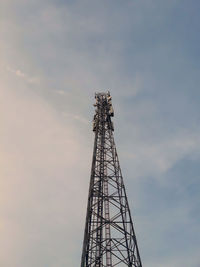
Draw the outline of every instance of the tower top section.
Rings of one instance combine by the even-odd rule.
[[[114,116],[114,110],[112,104],[112,98],[109,91],[107,93],[103,92],[95,93],[95,98],[96,102],[94,103],[94,107],[96,107],[93,122],[93,131],[95,132],[100,121],[100,120],[105,122],[105,126],[107,124],[110,129],[114,130],[113,124],[110,118]]]
[[[107,93],[103,92],[95,93],[96,104],[95,102],[94,106],[98,106],[98,104],[102,105],[102,104],[106,105],[104,104],[109,104],[107,105],[112,106],[111,99],[112,101],[112,97],[110,96],[110,92],[108,91]]]

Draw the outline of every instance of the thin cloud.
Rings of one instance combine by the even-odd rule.
[[[56,93],[60,95],[68,95],[66,94],[68,93],[63,90],[55,90]]]
[[[84,117],[80,115],[74,114],[64,112],[62,113],[64,117],[68,117],[69,118],[74,119],[86,125],[88,125],[89,121]]]
[[[32,77],[24,73],[24,72],[19,69],[14,69],[9,66],[7,66],[6,69],[9,72],[14,74],[18,77],[23,79],[27,82],[33,84],[38,84],[39,82],[39,78],[37,77]]]

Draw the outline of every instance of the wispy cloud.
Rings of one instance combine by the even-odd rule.
[[[134,170],[134,178],[139,177],[147,175],[151,175],[158,179],[161,183],[161,175],[167,172],[171,168],[179,161],[186,157],[189,157],[193,155],[197,154],[200,148],[200,132],[197,128],[195,132],[186,133],[180,132],[175,134],[171,137],[169,139],[163,138],[163,140],[154,142],[149,145],[148,141],[136,139],[130,146],[124,149],[121,154],[124,160],[129,160],[129,162],[132,162]]]
[[[84,117],[80,115],[68,113],[66,113],[64,111],[63,116],[65,117],[73,119],[78,121],[84,124],[88,125],[88,124],[90,121]]]
[[[14,69],[9,66],[7,66],[6,69],[8,72],[12,73],[18,77],[24,79],[26,82],[34,84],[38,84],[40,81],[38,77],[31,77],[31,76],[26,74],[19,69]]]
[[[56,93],[62,96],[63,95],[68,95],[66,94],[68,93],[63,90],[54,90],[55,92]]]

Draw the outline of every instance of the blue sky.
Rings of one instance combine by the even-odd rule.
[[[1,189],[0,246],[0,265],[4,267],[50,267],[79,266],[81,253],[92,154],[93,140],[91,123],[93,111],[94,92],[110,90],[113,97],[115,137],[138,240],[143,266],[154,267],[200,267],[199,253],[200,247],[200,182],[199,178],[200,142],[200,92],[199,88],[200,76],[200,57],[199,52],[200,40],[199,1],[173,0],[115,0],[103,1],[79,0],[75,1],[53,0],[3,0],[1,4],[1,32],[0,36],[1,58],[0,68],[1,76],[1,115],[2,119],[0,160],[1,164],[1,174],[0,185]]]

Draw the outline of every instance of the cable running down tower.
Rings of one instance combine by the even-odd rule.
[[[141,261],[136,238],[125,189],[113,135],[114,128],[111,119],[114,115],[110,92],[106,93],[99,93],[95,94],[96,103],[94,105],[96,108],[93,123],[93,130],[95,134],[93,157],[90,182],[86,220],[81,262],[81,267],[131,267],[142,267]]]

